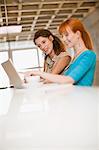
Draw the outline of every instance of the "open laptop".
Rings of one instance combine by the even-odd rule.
[[[1,64],[8,76],[11,83],[11,85],[12,83],[14,87],[17,88],[24,88],[25,87],[23,82],[20,76],[16,70],[11,60],[9,58],[8,60],[4,62]]]

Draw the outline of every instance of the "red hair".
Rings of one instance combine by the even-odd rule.
[[[69,19],[63,22],[59,27],[59,33],[62,34],[66,32],[67,32],[67,27],[70,27],[71,29],[74,33],[78,31],[80,31],[81,35],[82,38],[84,42],[86,47],[91,50],[93,49],[93,46],[91,38],[89,34],[86,30],[84,26],[80,20],[76,18],[69,18]]]

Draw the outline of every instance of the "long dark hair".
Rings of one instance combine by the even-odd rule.
[[[58,37],[54,35],[48,30],[44,29],[41,29],[39,30],[35,33],[34,38],[33,40],[36,45],[35,40],[41,36],[42,37],[50,38],[48,37],[52,36],[53,38],[53,42],[52,40],[53,44],[53,48],[56,55],[58,55],[62,52],[65,52],[66,51],[65,48],[64,44],[62,42]]]

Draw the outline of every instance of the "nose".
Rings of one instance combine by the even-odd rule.
[[[42,45],[40,47],[41,50],[44,50],[44,47],[46,46]]]
[[[45,47],[43,45],[42,49],[45,53]]]

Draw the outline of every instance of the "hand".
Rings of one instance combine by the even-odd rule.
[[[52,83],[52,82],[46,79],[42,82],[45,84],[47,84]]]
[[[34,71],[28,71],[24,73],[24,77],[34,76],[33,75],[33,73],[32,72]]]
[[[40,77],[40,82],[44,82],[45,79],[44,79]]]
[[[40,75],[40,71],[28,71],[24,73],[25,78],[26,77],[33,76],[34,75],[35,76],[39,75],[38,76]]]

